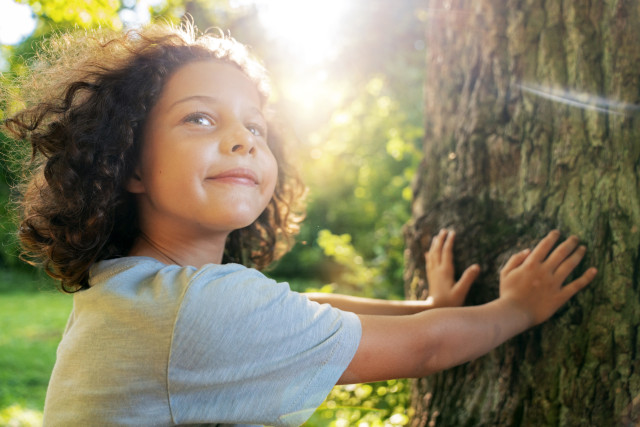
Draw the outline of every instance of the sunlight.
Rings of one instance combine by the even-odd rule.
[[[32,427],[42,426],[43,416],[41,412],[26,408],[18,404],[13,405],[2,409],[0,409],[0,421],[1,425],[11,426]]]
[[[343,0],[253,0],[258,9],[260,18],[270,35],[274,38],[286,44],[296,56],[296,59],[304,61],[310,64],[316,64],[330,58],[335,51],[336,36],[341,20],[345,13],[348,3]]]
[[[338,88],[328,75],[328,64],[338,56],[345,18],[349,13],[350,3],[343,0],[232,0],[230,5],[239,7],[251,5],[256,8],[258,17],[266,32],[266,38],[273,42],[273,49],[286,59],[282,77],[286,83],[279,87],[278,98],[284,99],[301,127],[314,126],[328,118],[333,110],[344,98],[344,88]]]
[[[552,101],[578,108],[616,115],[622,115],[626,112],[640,111],[640,105],[630,104],[601,97],[594,94],[538,85],[534,84],[517,84],[523,91]]]

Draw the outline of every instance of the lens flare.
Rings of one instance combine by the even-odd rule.
[[[336,36],[342,19],[349,4],[343,0],[259,0],[254,2],[258,9],[260,18],[268,33],[277,40],[281,41],[296,55],[296,59],[312,63],[318,63],[330,58],[335,51]]]

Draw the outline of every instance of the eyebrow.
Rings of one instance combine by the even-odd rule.
[[[219,98],[214,96],[204,95],[193,95],[181,99],[176,101],[169,106],[168,109],[169,110],[173,109],[176,105],[187,102],[195,100],[196,101],[200,101],[204,103],[213,104],[218,104],[222,103]],[[250,109],[251,111],[256,113],[263,117],[264,117],[264,113],[261,109],[252,106]]]
[[[169,106],[168,109],[173,109],[176,105],[190,101],[194,100],[209,103],[220,103],[219,99],[215,97],[211,96],[203,95],[193,95],[181,99],[176,101]]]

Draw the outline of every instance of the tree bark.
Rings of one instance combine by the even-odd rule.
[[[406,228],[407,249],[406,292],[412,298],[426,290],[423,255],[433,234],[443,227],[456,229],[456,271],[477,261],[483,269],[466,302],[477,305],[498,297],[498,271],[514,251],[533,245],[551,229],[557,228],[566,236],[576,233],[589,248],[579,273],[592,264],[600,269],[597,279],[549,321],[513,339],[486,356],[456,368],[415,381],[413,390],[414,426],[474,426],[478,425],[577,426],[640,425],[640,115],[640,0],[600,2],[573,0],[560,1],[506,0],[430,1],[419,13],[426,30],[425,127],[424,158],[415,181],[412,221]]]

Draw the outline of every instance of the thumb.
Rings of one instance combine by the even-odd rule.
[[[458,281],[455,286],[456,289],[456,293],[460,292],[464,297],[467,294],[472,284],[477,278],[480,272],[480,267],[478,264],[474,264],[466,269]]]

